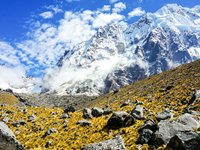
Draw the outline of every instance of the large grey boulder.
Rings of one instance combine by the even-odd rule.
[[[81,116],[85,119],[92,119],[93,115],[92,117],[92,110],[88,108],[84,108],[83,111],[83,115]]]
[[[181,132],[177,134],[173,137],[172,137],[167,145],[168,150],[169,149],[178,150],[200,150],[200,132],[193,132],[189,131],[191,132]]]
[[[172,114],[169,109],[167,109],[163,110],[163,111],[158,113],[156,117],[156,118],[159,122],[161,120],[170,119],[172,116]]]
[[[133,117],[129,114],[123,111],[117,111],[119,112],[114,112],[110,118],[109,119],[107,123],[107,128],[116,129],[118,128],[125,127],[133,125],[135,121]]]
[[[134,118],[139,119],[143,119],[144,118],[143,113],[143,106],[139,105],[135,105],[137,106],[132,110],[131,114]]]
[[[192,131],[200,127],[200,121],[198,117],[190,114],[185,114],[181,115],[178,119],[173,121],[167,120],[161,120],[158,124],[158,131],[155,132],[155,142],[158,146],[163,144],[167,144],[170,140],[173,137],[177,134],[181,132],[185,132]]]
[[[83,150],[125,150],[125,145],[123,140],[121,136],[118,136],[112,139],[97,143],[91,144],[82,149]]]
[[[0,150],[24,150],[23,146],[17,141],[15,136],[14,134],[5,123],[1,122],[0,123]]]

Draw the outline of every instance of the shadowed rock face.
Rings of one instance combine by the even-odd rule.
[[[8,127],[5,123],[1,122],[0,123],[0,150],[24,150],[23,146],[16,140],[16,138],[14,134]]]
[[[125,150],[125,145],[123,140],[121,136],[118,136],[110,140],[105,141],[98,143],[96,143],[89,145],[82,149],[83,150]]]

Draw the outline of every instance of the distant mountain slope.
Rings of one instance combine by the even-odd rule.
[[[67,51],[58,63],[59,69],[48,75],[45,78],[46,85],[43,86],[51,91],[55,91],[59,94],[70,94],[75,95],[79,94],[96,95],[100,95],[117,89],[123,86],[170,69],[179,66],[179,65],[191,62],[200,58],[200,7],[188,8],[182,7],[175,4],[169,4],[154,13],[148,13],[142,17],[139,21],[126,27],[115,24],[111,24],[105,27],[99,29],[99,30],[90,40],[75,47],[71,50]]]

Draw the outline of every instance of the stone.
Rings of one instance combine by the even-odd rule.
[[[154,133],[157,129],[158,131],[158,128],[155,122],[151,119],[147,120],[146,120],[144,124],[141,126],[140,127],[138,131],[140,132],[138,133],[142,132],[143,129],[148,129],[153,131]]]
[[[86,120],[81,120],[76,123],[76,124],[84,127],[87,126],[92,126],[92,123]]]
[[[139,119],[143,119],[144,118],[143,113],[143,107],[140,105],[136,105],[136,107],[132,110],[131,114],[134,118]]]
[[[103,109],[103,115],[108,115],[112,113],[113,112],[111,108],[107,107]]]
[[[109,119],[106,126],[108,128],[115,129],[119,128],[126,127],[133,125],[135,121],[133,117],[129,114],[123,111],[117,111],[116,113],[115,111]]]
[[[141,132],[139,137],[136,143],[139,144],[148,144],[152,137],[153,133],[153,131],[149,129],[143,129],[142,132]]]
[[[103,109],[95,107],[93,108],[92,109],[92,116],[94,117],[98,117],[102,116],[104,112]]]
[[[64,114],[61,115],[60,118],[61,119],[71,118],[70,117],[69,115],[64,113]]]
[[[123,140],[121,136],[118,136],[114,138],[109,140],[103,141],[101,142],[88,145],[84,148],[81,150],[125,150],[125,145]]]
[[[45,148],[48,148],[54,144],[50,141],[49,141],[45,144]]]
[[[196,99],[200,98],[200,90],[197,90],[195,94],[196,98]]]
[[[158,121],[162,120],[169,119],[173,116],[172,115],[169,109],[165,109],[164,111],[158,113],[156,117],[156,118]]]
[[[0,123],[0,150],[24,150],[23,146],[17,141],[15,136],[13,132],[11,130],[5,123],[1,122]]]
[[[167,145],[168,150],[169,149],[178,150],[200,150],[200,132],[194,133],[196,132],[181,132],[177,134],[173,137],[172,137]]]
[[[84,108],[83,111],[83,115],[81,116],[85,119],[92,119],[93,118],[92,114],[92,110],[88,108]]]
[[[28,117],[28,122],[32,122],[36,120],[36,116],[35,115],[31,115],[29,116]]]
[[[177,118],[177,119],[173,121],[167,120],[161,120],[158,124],[158,131],[155,132],[155,145],[158,146],[162,145],[163,144],[167,144],[170,140],[173,137],[177,134],[181,132],[192,131],[200,127],[200,118],[196,116],[186,113]]]
[[[57,133],[58,132],[55,128],[51,128],[49,129],[45,132],[45,133],[43,137],[45,137],[53,133]]]
[[[68,106],[68,107],[64,109],[64,111],[65,113],[74,112],[76,111],[75,107],[71,106]]]

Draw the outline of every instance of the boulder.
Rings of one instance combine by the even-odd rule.
[[[23,146],[17,141],[15,136],[14,134],[5,123],[1,122],[0,123],[0,150],[24,150]]]
[[[136,107],[132,110],[131,114],[134,118],[139,119],[143,119],[144,118],[143,113],[143,107],[140,105],[136,105]]]
[[[125,150],[125,145],[123,140],[121,136],[118,136],[114,138],[109,140],[104,141],[97,143],[91,144],[82,149],[83,150]]]
[[[95,107],[93,108],[92,109],[92,116],[97,117],[102,116],[104,112],[103,109]]]
[[[200,90],[197,90],[195,94],[196,98],[196,99],[200,98]]]
[[[83,111],[83,115],[81,116],[85,119],[92,119],[93,115],[92,117],[92,110],[88,108],[84,108]]]
[[[76,123],[77,124],[78,124],[83,127],[88,126],[92,126],[92,123],[86,120],[81,120]]]
[[[139,144],[145,144],[149,143],[150,139],[151,140],[153,133],[153,131],[149,129],[143,129],[136,143]]]
[[[70,116],[68,114],[64,113],[65,114],[61,114],[60,119],[63,119],[70,118]]]
[[[140,132],[138,133],[141,133],[143,129],[148,129],[153,131],[154,133],[157,129],[158,131],[158,128],[155,122],[151,119],[147,120],[146,120],[144,124],[141,126],[140,127],[138,131]]]
[[[108,128],[115,129],[123,127],[127,127],[133,125],[135,121],[133,117],[129,114],[123,111],[117,111],[119,112],[114,112],[110,118],[109,119],[106,126]]]
[[[161,120],[158,124],[158,131],[155,132],[155,143],[158,147],[159,146],[163,144],[167,144],[170,140],[173,137],[177,134],[181,132],[192,131],[195,129],[199,128],[200,126],[199,118],[196,116],[189,114],[186,113],[186,114],[181,115],[178,119],[173,121],[167,120]]]
[[[31,115],[29,116],[28,117],[28,122],[32,122],[36,120],[36,116],[35,115]]]
[[[49,129],[45,132],[45,133],[43,137],[45,137],[53,133],[57,133],[58,132],[55,128],[51,128]]]
[[[107,107],[103,109],[103,115],[108,115],[112,113],[113,112],[111,108]]]
[[[68,107],[64,109],[64,113],[75,112],[76,111],[75,107],[72,106],[68,106]]]
[[[169,109],[165,109],[164,111],[158,113],[156,117],[156,118],[158,121],[168,119],[172,117],[172,115]]]
[[[169,149],[178,150],[200,150],[200,132],[194,133],[196,132],[181,132],[177,134],[173,137],[172,137],[167,145],[168,150]]]

